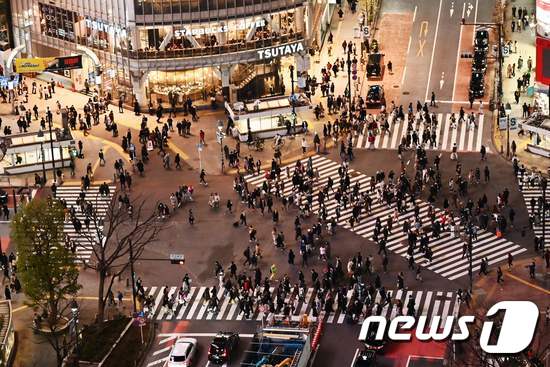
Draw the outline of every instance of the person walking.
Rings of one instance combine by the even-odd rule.
[[[388,61],[387,66],[389,74],[392,75],[393,73],[393,65],[391,61],[392,60]]]
[[[432,91],[431,95],[430,106],[436,106],[436,99],[434,91]]]
[[[100,149],[98,154],[99,158],[99,162],[100,166],[105,166],[106,162],[104,157],[104,153],[103,149]]]
[[[529,275],[530,279],[535,279],[536,265],[535,259],[534,258],[530,264],[525,267],[527,267],[529,271]]]
[[[199,176],[200,182],[200,184],[204,186],[208,186],[208,184],[205,179],[206,174],[204,169],[202,169]]]
[[[498,266],[497,269],[497,284],[501,284],[504,283],[503,277],[503,273],[500,266]]]
[[[188,218],[189,223],[192,227],[194,225],[195,219],[192,209],[189,209],[189,213]]]

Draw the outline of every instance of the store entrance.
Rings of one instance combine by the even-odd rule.
[[[236,87],[237,97],[237,101],[250,101],[261,98],[271,96],[275,96],[284,94],[284,88],[282,85],[282,77],[279,72],[280,70],[280,60],[276,59],[269,63],[265,64],[257,64],[239,65],[232,78],[233,83]]]

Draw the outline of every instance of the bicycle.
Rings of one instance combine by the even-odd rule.
[[[258,138],[256,138],[251,141],[248,141],[247,144],[249,150],[253,150],[258,152],[263,151],[264,147],[265,144],[264,139]]]

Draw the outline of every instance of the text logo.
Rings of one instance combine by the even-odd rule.
[[[457,318],[457,330],[453,331],[455,316],[448,316],[441,326],[441,316],[434,316],[428,328],[427,326],[428,318],[424,316],[415,317],[411,316],[398,316],[391,320],[388,327],[388,320],[382,316],[371,316],[365,319],[359,335],[359,341],[376,340],[381,341],[387,332],[388,339],[396,341],[411,341],[412,334],[399,331],[410,330],[415,326],[415,335],[418,340],[425,341],[431,340],[440,341],[450,338],[456,341],[466,340],[471,334],[467,326],[475,321],[475,316],[467,315]],[[490,339],[493,332],[494,321],[484,321],[479,340],[480,346],[485,352],[495,354],[508,354],[519,353],[529,346],[533,338],[539,315],[539,310],[533,302],[527,301],[502,301],[492,306],[485,316],[492,317],[500,311],[505,311],[496,344],[490,344]]]

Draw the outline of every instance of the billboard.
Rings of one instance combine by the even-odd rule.
[[[36,58],[19,58],[15,59],[15,71],[19,73],[41,72],[46,71],[56,71],[82,68],[82,55],[74,55],[76,56],[58,57]]]

